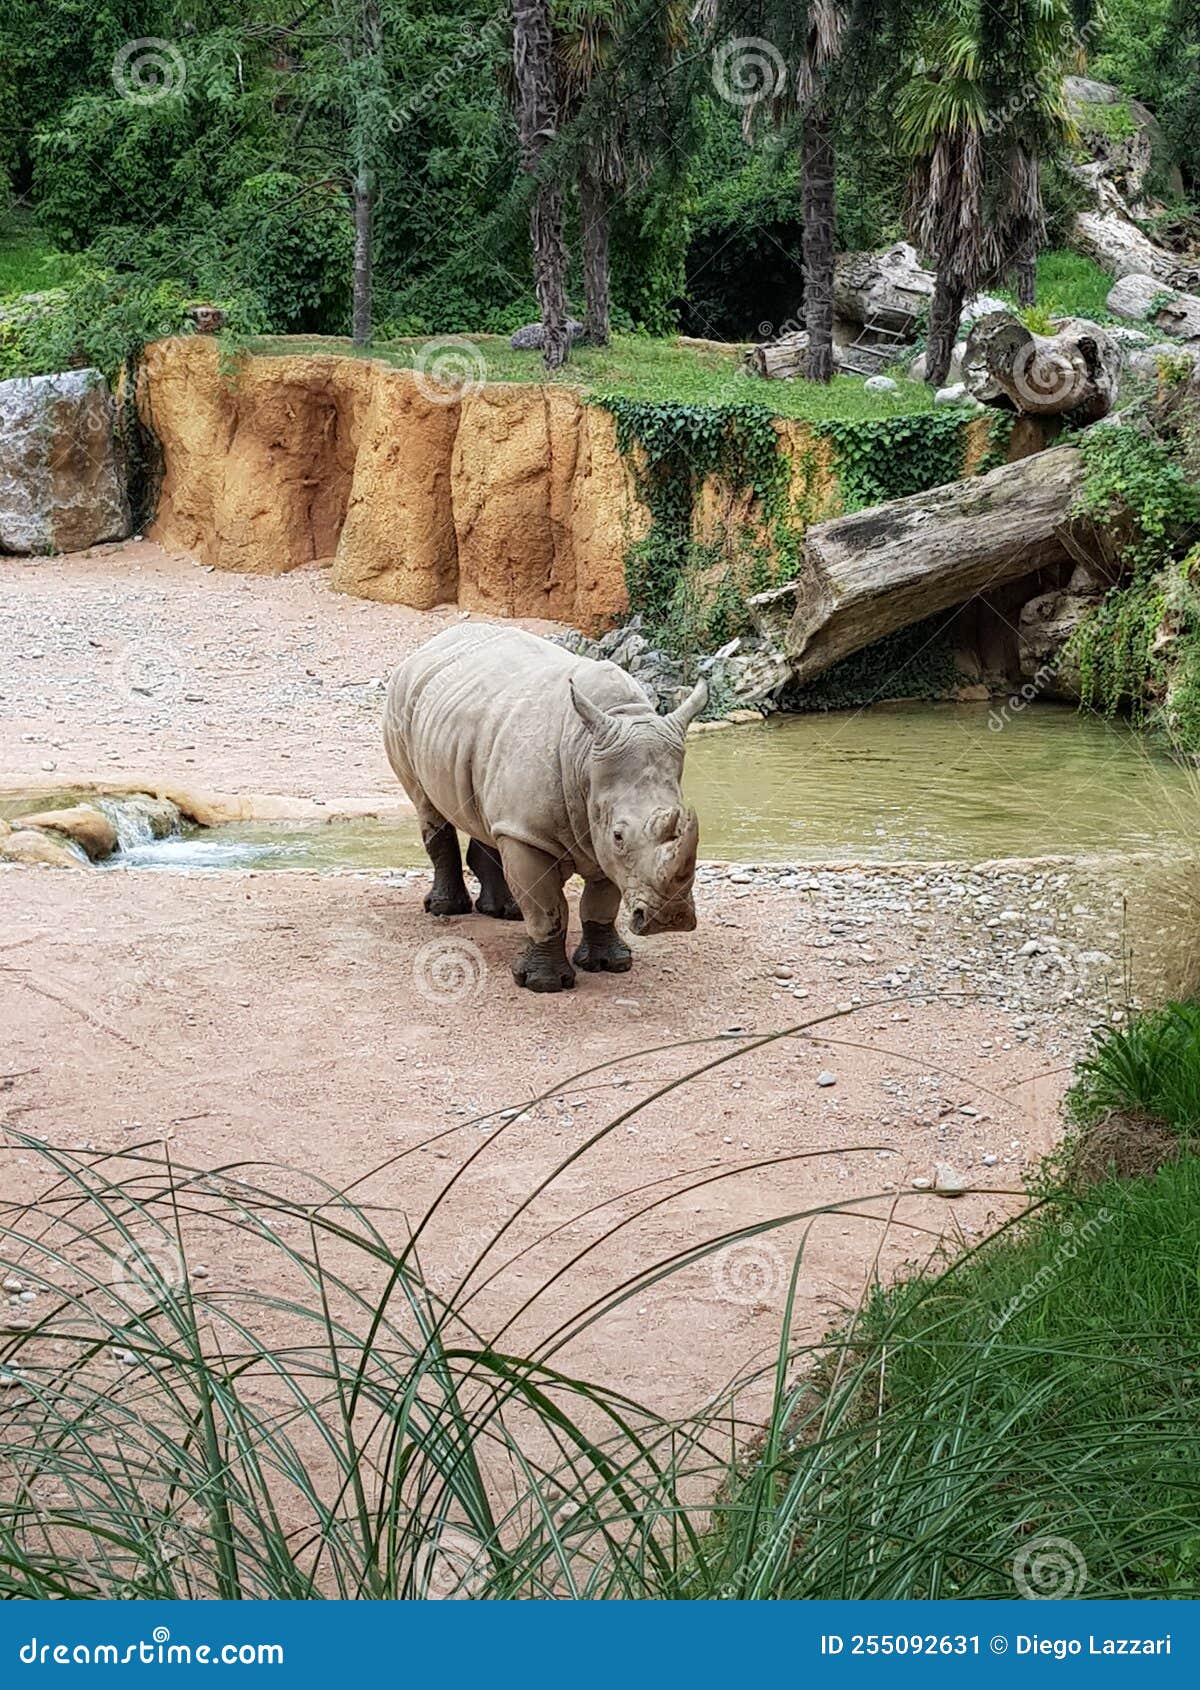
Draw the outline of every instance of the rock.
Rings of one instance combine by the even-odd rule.
[[[969,398],[965,383],[960,381],[937,390],[934,399],[935,405],[943,405],[960,404]]]
[[[64,846],[57,844],[43,833],[30,830],[14,830],[0,839],[0,861],[22,864],[78,869],[84,866],[82,859]]]
[[[1200,345],[1200,297],[1173,289],[1151,275],[1129,273],[1118,280],[1108,294],[1106,303],[1109,310],[1115,315],[1135,321],[1149,321],[1164,334]]]
[[[1200,367],[1200,344],[1157,342],[1148,344],[1131,352],[1127,360],[1129,368],[1140,375],[1156,380],[1161,377],[1161,367],[1164,361],[1174,365],[1182,359],[1190,359],[1194,368]]]
[[[544,344],[544,331],[541,322],[524,325],[514,332],[510,338],[510,345],[513,350],[524,351],[541,351]],[[575,342],[582,338],[584,331],[583,324],[573,319],[568,318],[567,329],[571,341]]]
[[[926,1176],[916,1176],[910,1182],[912,1189],[919,1191],[927,1191],[931,1189],[933,1185],[933,1180]]]
[[[965,1180],[948,1164],[940,1163],[936,1165],[933,1188],[937,1194],[946,1197],[958,1197],[964,1194],[967,1188]]]
[[[19,828],[50,830],[64,834],[82,848],[93,861],[111,854],[117,847],[117,831],[110,819],[92,806],[79,805],[59,810],[44,811],[17,817],[15,825]]]
[[[826,1070],[820,1073],[817,1077],[816,1084],[820,1087],[833,1087],[837,1082],[837,1078],[835,1074],[830,1071]]]
[[[1080,675],[1077,661],[1066,655],[1071,638],[1099,601],[1102,591],[1082,592],[1056,589],[1029,600],[1021,608],[1018,632],[1019,668],[1032,697],[1078,702],[1080,695]]]
[[[898,385],[896,381],[884,375],[874,375],[867,378],[863,383],[865,391],[873,393],[888,393],[897,391]]]
[[[116,444],[114,407],[106,381],[96,369],[0,381],[0,549],[29,556],[81,550],[103,541],[126,538],[131,532],[122,461]]]
[[[962,361],[966,346],[965,340],[957,343],[953,350],[947,376],[947,385],[953,385],[962,381]],[[910,363],[908,373],[913,380],[925,381],[927,366],[927,353],[923,352]]]
[[[962,316],[964,321],[973,323],[983,317],[999,311],[1010,312],[1012,308],[1007,302],[995,296],[979,294],[963,305]]]

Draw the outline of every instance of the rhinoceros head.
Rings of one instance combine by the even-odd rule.
[[[621,889],[633,932],[640,935],[692,930],[697,926],[692,891],[699,835],[696,812],[684,805],[680,788],[687,726],[707,700],[707,687],[702,681],[673,713],[662,717],[602,709],[570,687],[576,711],[590,730],[587,806],[593,854],[607,876]]]

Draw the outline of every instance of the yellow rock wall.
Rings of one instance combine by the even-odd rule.
[[[330,563],[333,587],[359,596],[422,608],[449,602],[496,616],[552,617],[591,632],[625,612],[624,557],[629,542],[645,534],[649,519],[616,446],[613,417],[566,387],[491,383],[444,398],[410,371],[336,352],[247,354],[225,369],[215,339],[188,335],[150,346],[138,375],[138,409],[161,443],[164,473],[152,535],[167,547],[190,551],[217,568],[274,575],[314,561]],[[837,510],[837,487],[830,446],[799,421],[777,424],[793,463],[793,499],[808,521]],[[752,517],[748,496],[709,485],[696,515],[699,539]],[[987,447],[988,419],[969,424],[968,461],[972,468]],[[1020,456],[1042,443],[1017,439],[1010,455]]]
[[[612,417],[565,388],[488,383],[442,403],[407,370],[333,353],[249,355],[223,370],[217,343],[208,337],[183,337],[154,345],[139,374],[139,411],[162,445],[164,473],[152,534],[164,545],[192,552],[217,568],[275,574],[315,561],[332,560],[332,585],[351,594],[424,608],[447,601],[500,616],[540,616],[596,628],[624,610],[623,553],[647,523],[616,447]]]

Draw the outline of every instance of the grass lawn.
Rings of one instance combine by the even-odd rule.
[[[250,341],[252,351],[277,355],[300,352],[335,352],[381,359],[397,367],[411,367],[421,359],[435,374],[443,356],[449,379],[506,383],[554,383],[594,396],[617,395],[640,399],[706,406],[755,401],[777,415],[807,420],[884,418],[929,411],[933,406],[933,394],[921,383],[899,378],[896,393],[867,393],[860,379],[843,375],[827,387],[802,381],[767,381],[742,370],[739,349],[718,350],[635,336],[615,336],[609,348],[575,347],[567,368],[549,378],[537,352],[513,352],[505,336],[431,336],[378,343],[366,354],[358,353],[347,339],[282,337]]]
[[[1072,316],[1086,318],[1103,323],[1110,320],[1106,300],[1115,278],[1088,257],[1066,250],[1044,252],[1039,258],[1037,268],[1037,307],[1052,316]],[[1001,288],[999,297],[1016,298]]]
[[[44,235],[31,226],[20,221],[0,225],[0,299],[28,292],[35,292],[58,286],[66,282],[78,267],[79,260],[56,250]]]

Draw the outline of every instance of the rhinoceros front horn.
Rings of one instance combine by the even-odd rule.
[[[707,682],[701,678],[688,696],[667,718],[678,726],[681,732],[686,733],[687,727],[706,705],[708,697],[708,689]]]

